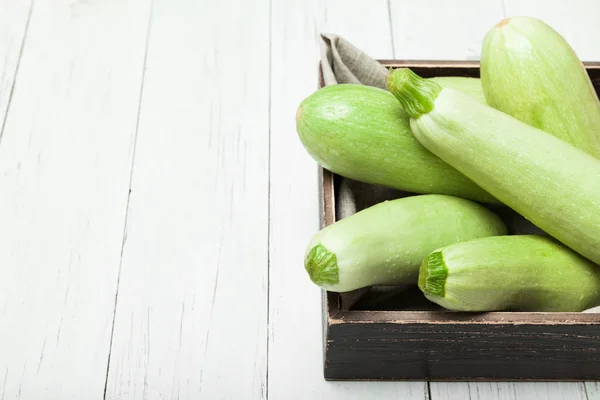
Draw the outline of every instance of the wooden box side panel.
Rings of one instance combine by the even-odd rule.
[[[404,324],[336,323],[329,326],[330,334],[326,343],[327,355],[324,371],[327,380],[506,380],[598,380],[600,376],[600,325],[544,325],[510,324],[473,325],[467,324],[424,324],[420,323]]]

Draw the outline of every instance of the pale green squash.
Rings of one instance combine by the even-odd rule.
[[[484,206],[468,200],[451,196],[430,194],[414,196],[379,203],[329,225],[314,235],[307,248],[305,256],[305,269],[314,283],[328,291],[343,292],[374,285],[394,285],[405,284],[416,285],[420,265],[425,256],[435,249],[450,244],[475,238],[506,234],[506,227],[500,218]]]
[[[420,269],[419,286],[428,299],[448,309],[459,311],[498,311],[502,310],[548,312],[579,312],[594,306],[600,305],[600,267],[548,236],[534,235],[516,235],[479,238],[446,246],[433,252],[426,257]]]
[[[323,167],[339,175],[362,182],[380,185],[419,194],[447,194],[482,202],[497,203],[499,202],[477,185],[426,149],[414,138],[409,125],[409,119],[392,94],[379,88],[350,84],[339,84],[324,87],[307,97],[299,106],[296,117],[297,133],[307,152]],[[480,81],[456,77],[451,84],[465,87],[467,92],[477,92]]]
[[[483,41],[481,60],[481,79],[485,96],[489,105],[528,124],[552,134],[599,158],[600,158],[600,103],[585,68],[573,49],[559,33],[542,21],[529,17],[514,17],[504,20],[489,31]]]

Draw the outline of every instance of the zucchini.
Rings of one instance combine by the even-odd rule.
[[[447,194],[489,203],[499,202],[474,183],[434,155],[417,142],[410,131],[408,116],[403,112],[392,94],[385,90],[369,86],[350,84],[339,84],[323,87],[301,102],[296,115],[297,133],[305,149],[321,166],[341,176],[363,182],[421,194]]]
[[[441,87],[454,89],[463,93],[484,104],[487,104],[487,102],[483,88],[481,79],[466,77],[434,77],[428,79],[438,83]]]
[[[419,287],[428,299],[448,309],[458,311],[499,311],[503,310],[549,312],[579,312],[600,304],[600,267],[561,244],[551,237],[539,235],[515,235],[480,238],[449,245],[435,251],[426,257],[420,269],[418,283]]]
[[[413,196],[382,202],[353,214],[322,229],[311,240],[305,254],[305,268],[311,280],[323,289],[336,292],[345,292],[360,288],[378,285],[416,284],[420,265],[425,256],[437,248],[453,243],[480,237],[506,234],[506,227],[500,218],[484,206],[468,200],[446,195],[429,194]]]
[[[481,60],[481,79],[487,103],[491,106],[528,124],[552,134],[600,159],[600,102],[584,66],[573,49],[559,33],[542,21],[529,17],[514,17],[502,21],[487,33],[483,42]]]
[[[600,161],[582,150],[550,134],[522,122],[489,106],[482,104],[459,92],[451,89],[443,89],[435,83],[421,78],[408,69],[397,69],[388,76],[388,86],[411,117],[410,121],[412,132],[421,144],[541,229],[574,250],[596,263],[600,263],[600,178]]]

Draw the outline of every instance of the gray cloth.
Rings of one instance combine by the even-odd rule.
[[[388,74],[388,69],[365,53],[354,46],[344,39],[337,35],[333,34],[321,34],[322,42],[321,53],[323,74],[326,85],[347,83],[360,84],[386,89],[385,81]]]

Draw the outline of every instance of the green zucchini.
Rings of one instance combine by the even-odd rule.
[[[307,97],[299,106],[296,117],[298,135],[307,152],[323,167],[341,176],[363,182],[421,194],[447,194],[489,203],[499,202],[478,186],[427,150],[416,141],[410,130],[408,117],[399,106],[393,95],[385,90],[369,86],[350,84],[339,84],[324,87]],[[472,89],[473,84],[466,83]]]
[[[600,263],[600,161],[582,150],[550,134],[522,122],[489,106],[482,104],[455,90],[442,88],[433,82],[421,78],[408,69],[396,69],[388,77],[387,85],[411,117],[410,123],[412,131],[419,142],[435,154],[481,186],[505,204],[523,216],[535,225],[568,246],[596,263]]]
[[[480,237],[506,234],[506,227],[500,218],[484,206],[468,200],[446,195],[429,194],[406,197],[380,203],[351,215],[324,228],[314,235],[309,244],[305,256],[305,268],[313,283],[327,290],[337,292],[345,292],[360,288],[378,285],[416,284],[420,265],[424,257],[437,248],[453,243]]]
[[[499,311],[504,310],[546,312],[579,312],[600,304],[600,267],[548,236],[536,235],[516,235],[479,238],[446,246],[433,252],[425,258],[420,269],[418,283],[419,287],[428,299],[448,309],[458,311]]]
[[[552,134],[599,158],[600,158],[600,102],[584,66],[573,49],[559,33],[542,21],[529,17],[514,17],[502,21],[488,32],[483,41],[481,60],[481,77],[487,104],[528,124]]]
[[[481,79],[465,77],[434,77],[428,79],[438,83],[442,87],[455,89],[469,96],[483,104],[487,104],[487,102],[483,88]]]

